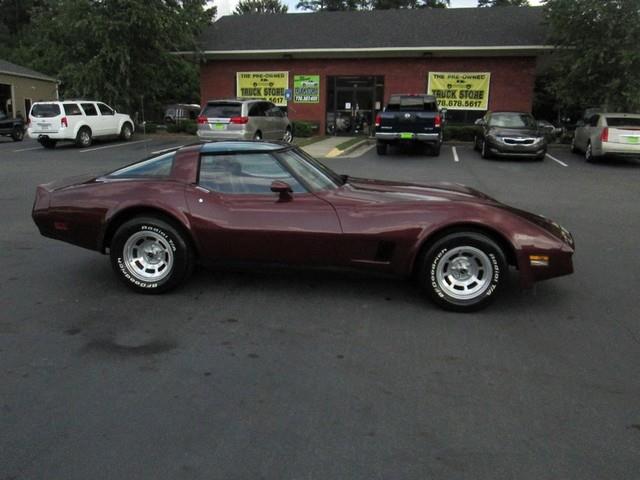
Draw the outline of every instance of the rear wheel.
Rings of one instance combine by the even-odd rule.
[[[481,149],[480,147],[481,157],[485,159],[489,159],[490,157],[489,149],[488,148],[485,140],[483,139],[481,143]]]
[[[120,138],[125,141],[129,141],[131,138],[133,134],[133,129],[131,125],[132,124],[126,123],[122,126],[120,134]]]
[[[420,282],[427,292],[431,300],[444,309],[462,312],[476,311],[485,307],[494,299],[502,284],[507,272],[507,265],[504,254],[496,243],[484,234],[473,232],[459,232],[447,235],[436,242],[422,255],[420,269]]]
[[[589,142],[585,150],[585,158],[586,162],[593,163],[595,163],[598,159],[598,157],[594,156],[591,142]]]
[[[283,137],[283,141],[287,143],[291,143],[293,140],[293,136],[291,128],[287,127],[287,128]]]
[[[174,288],[186,280],[193,270],[194,262],[194,256],[187,239],[175,228],[167,222],[158,218],[150,217],[138,217],[130,220],[121,225],[116,232],[111,242],[110,253],[112,266],[119,278],[132,289],[141,293],[161,293]]]
[[[262,140],[262,133],[260,131],[256,131],[252,139],[257,141]]]
[[[377,142],[376,145],[376,150],[378,155],[386,155],[387,153],[388,147],[387,143],[379,142]]]
[[[439,156],[441,149],[441,143],[436,143],[438,144],[429,145],[429,154],[432,156]]]
[[[24,138],[24,130],[22,127],[16,126],[18,127],[15,127],[11,135],[12,139],[15,141],[22,141]]]
[[[57,141],[48,139],[41,139],[43,140],[39,140],[39,142],[44,148],[49,149],[54,149],[57,143]]]
[[[78,131],[75,142],[77,146],[85,148],[91,145],[92,141],[92,135],[91,130],[87,127],[83,127]]]

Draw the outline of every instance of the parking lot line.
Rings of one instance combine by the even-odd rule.
[[[180,145],[167,148],[155,151],[150,152],[151,155],[154,155],[170,151],[176,149],[180,148],[185,145],[183,144],[184,145]]]
[[[126,142],[118,144],[112,145],[107,145],[105,146],[80,150],[80,153],[84,153],[99,150],[111,148],[115,148],[128,145],[131,145],[143,142],[148,142],[152,140],[150,139],[142,139],[144,140],[140,140],[132,142]]]
[[[21,149],[15,150],[13,150],[14,153],[18,152],[22,152],[36,150],[44,148],[41,146],[37,146],[39,147],[33,147]]]
[[[559,164],[564,167],[568,167],[569,165],[566,163],[554,157],[548,153],[545,155],[548,157]]]
[[[452,150],[454,161],[455,162],[459,162],[459,159],[456,147],[454,146],[453,145]]]

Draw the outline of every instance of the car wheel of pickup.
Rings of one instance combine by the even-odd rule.
[[[11,135],[11,138],[15,141],[22,141],[24,138],[24,129],[21,127],[15,127]]]
[[[376,150],[378,155],[385,155],[387,154],[388,146],[386,143],[381,142],[377,142],[376,145]]]
[[[121,280],[135,291],[142,293],[161,293],[174,288],[187,279],[193,270],[194,256],[187,240],[178,230],[168,223],[158,218],[150,217],[137,217],[122,224],[116,232],[111,242],[110,254],[112,266]]]
[[[120,134],[120,138],[125,141],[129,141],[131,138],[133,134],[133,130],[131,124],[127,123],[126,123],[122,126]]]
[[[431,300],[444,309],[461,312],[476,311],[485,307],[494,299],[500,288],[507,273],[507,265],[504,254],[498,245],[488,237],[480,233],[472,232],[459,232],[450,234],[440,239],[427,249],[422,258],[420,269],[420,281],[426,290]]]
[[[90,146],[92,142],[92,137],[91,130],[87,127],[83,127],[78,131],[75,142],[78,147],[86,148]]]
[[[438,156],[440,155],[441,147],[441,143],[436,143],[438,144],[431,145],[427,148],[429,148],[429,154],[432,156]]]

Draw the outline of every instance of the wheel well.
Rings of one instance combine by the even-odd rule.
[[[83,125],[78,129],[78,133],[84,129],[89,130],[90,134],[92,134],[92,129],[87,125]]]
[[[479,233],[487,236],[496,243],[504,254],[507,262],[510,265],[517,266],[517,262],[515,250],[513,246],[502,234],[491,228],[474,224],[458,224],[447,226],[433,232],[423,241],[413,263],[412,271],[414,274],[418,270],[421,257],[433,244],[442,238],[452,233],[467,232]]]
[[[104,251],[109,248],[113,237],[118,228],[124,223],[133,218],[142,216],[153,217],[160,219],[168,223],[182,233],[194,252],[199,255],[198,250],[191,234],[181,221],[174,216],[162,210],[148,207],[134,207],[119,212],[108,222],[102,242],[101,251]]]

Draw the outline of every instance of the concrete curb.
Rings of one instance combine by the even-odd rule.
[[[333,148],[326,156],[325,158],[332,158],[349,153],[362,146],[363,144],[372,142],[370,138],[363,138],[362,140],[357,142],[342,150],[337,148]]]

